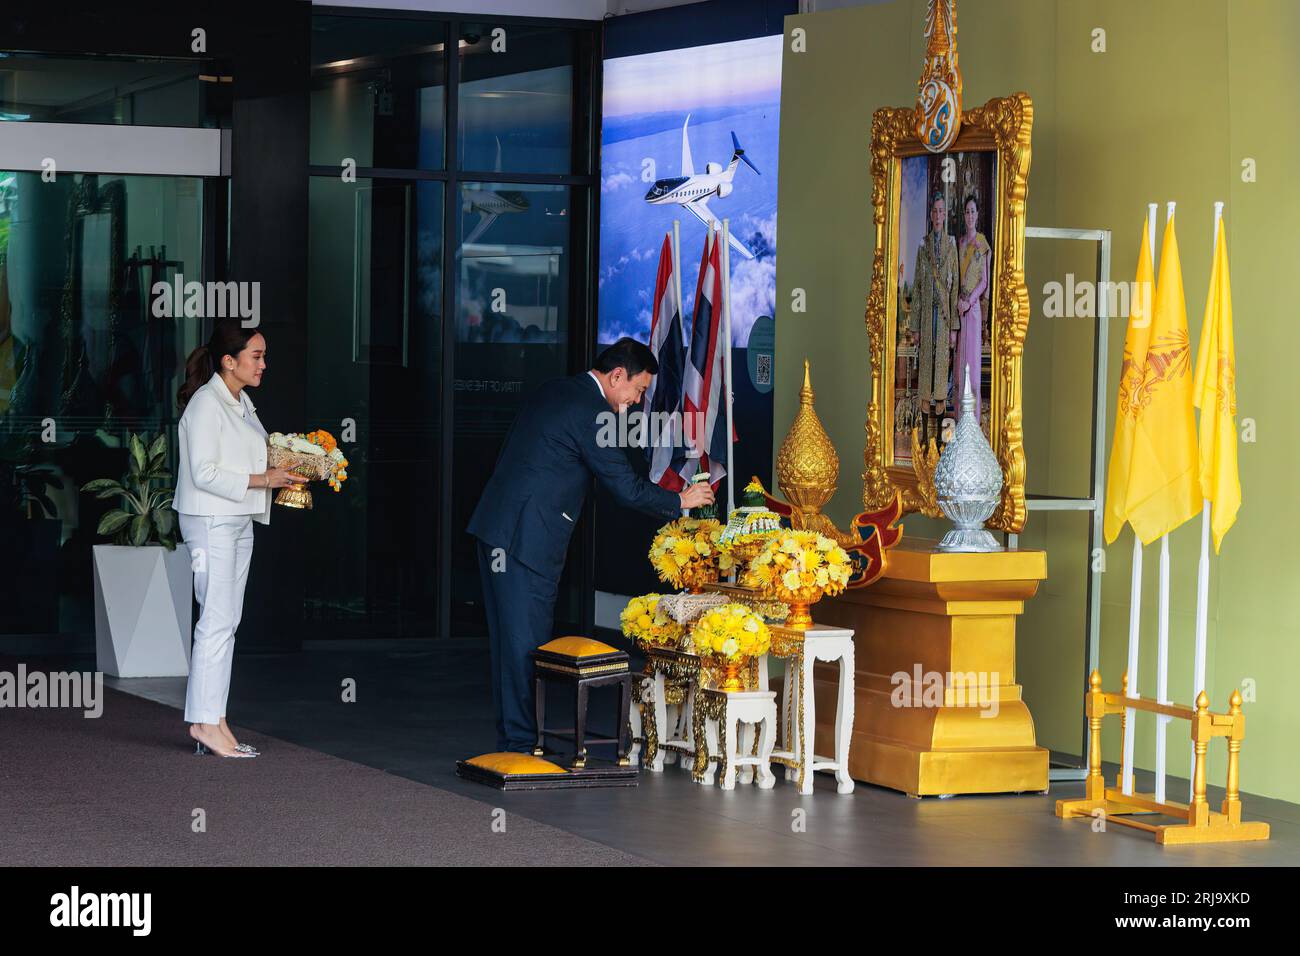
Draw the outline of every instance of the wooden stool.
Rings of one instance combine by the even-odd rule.
[[[544,752],[543,744],[545,736],[574,741],[574,756],[571,766],[580,769],[586,766],[588,744],[616,744],[618,766],[629,766],[629,716],[632,682],[628,654],[596,640],[578,636],[555,638],[532,653],[535,669],[535,697],[537,733],[534,755],[541,756]],[[585,731],[590,688],[618,684],[620,691],[615,727],[617,736],[610,738],[588,738]],[[573,684],[575,689],[575,728],[548,729],[545,725],[545,694],[547,681],[563,681]]]
[[[720,763],[722,768],[721,788],[725,790],[734,790],[737,769],[753,767],[757,776],[757,785],[761,790],[774,787],[775,777],[770,768],[770,759],[775,741],[777,714],[774,692],[766,690],[731,692],[699,688],[696,692],[694,717],[697,752],[697,782],[711,784],[714,776],[714,762]],[[750,755],[740,731],[745,725],[755,725],[758,735],[757,753]]]

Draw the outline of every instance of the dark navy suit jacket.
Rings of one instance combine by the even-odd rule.
[[[547,382],[532,395],[511,426],[493,474],[487,483],[466,530],[492,548],[497,546],[534,572],[557,581],[562,573],[566,550],[594,476],[620,504],[669,520],[681,516],[680,496],[650,482],[634,471],[623,447],[601,447],[596,440],[602,425],[614,413],[591,375],[586,373]]]

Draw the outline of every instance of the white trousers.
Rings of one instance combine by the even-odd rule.
[[[184,718],[187,723],[215,724],[226,715],[235,633],[240,622],[245,589],[250,567],[254,538],[251,515],[198,516],[179,514],[179,525],[192,559],[195,595],[200,608],[200,617],[194,632]]]

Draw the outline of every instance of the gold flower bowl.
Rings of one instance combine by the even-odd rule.
[[[705,560],[701,559],[690,563],[680,570],[676,584],[692,593],[701,593],[705,585],[718,581],[720,576],[719,566],[716,560]]]
[[[730,542],[726,547],[733,559],[736,567],[743,568],[763,550],[766,540],[760,537],[754,537],[748,540],[738,540]]]
[[[294,452],[272,444],[268,449],[268,466],[286,469],[308,480],[324,480],[333,472],[333,462],[326,456]],[[274,499],[275,503],[291,508],[311,510],[313,506],[311,491],[304,485],[281,488]]]
[[[759,587],[764,598],[781,602],[789,606],[789,612],[782,624],[791,629],[805,630],[813,624],[810,611],[811,605],[816,603],[826,595],[828,589],[816,586],[807,586],[792,590],[777,582],[767,587]],[[838,588],[831,593],[840,593]]]
[[[748,690],[752,658],[740,654],[729,658],[721,655],[708,655],[704,660],[705,668],[710,679],[717,689],[726,692],[738,692]]]

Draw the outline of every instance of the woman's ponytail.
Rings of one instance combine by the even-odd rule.
[[[204,345],[192,350],[186,362],[186,379],[178,391],[177,400],[180,410],[184,409],[195,392],[213,376],[214,369],[208,346]]]

